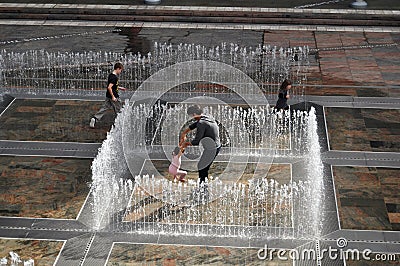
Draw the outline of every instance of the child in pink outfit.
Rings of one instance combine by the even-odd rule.
[[[174,180],[176,179],[182,182],[186,182],[185,177],[187,174],[187,172],[179,169],[181,165],[181,156],[183,153],[184,149],[179,148],[181,147],[176,147],[173,152],[172,154],[172,158],[171,163],[169,167],[169,173],[173,175],[174,175]]]

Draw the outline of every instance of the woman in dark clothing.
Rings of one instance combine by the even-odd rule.
[[[288,110],[289,108],[289,106],[287,104],[287,99],[289,99],[289,92],[288,92],[291,88],[292,84],[290,80],[285,79],[281,85],[278,94],[278,100],[276,104],[275,108],[279,110]]]

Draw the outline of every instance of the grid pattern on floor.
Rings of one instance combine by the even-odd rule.
[[[37,239],[48,239],[49,234],[54,239],[67,241],[59,259],[56,265],[64,265],[79,261],[85,265],[99,265],[108,259],[104,254],[109,254],[114,242],[124,240],[124,233],[115,233],[93,234],[90,228],[76,220],[38,219],[12,218],[0,218],[0,236],[5,237],[11,237]],[[334,208],[332,211],[333,219],[329,218],[325,226],[325,231],[326,236],[321,239],[328,244],[332,243],[341,237],[345,237],[351,244],[348,248],[355,247],[362,248],[366,243],[372,251],[380,252],[389,246],[392,249],[398,247],[399,232],[383,232],[378,234],[373,231],[363,231],[362,235],[358,230],[340,230],[336,222],[332,222],[337,218]],[[327,165],[354,165],[376,167],[397,167],[400,159],[398,153],[386,153],[331,151],[327,150],[322,156]],[[88,149],[86,144],[74,143],[74,147],[62,143],[58,144],[42,142],[35,143],[27,142],[15,143],[8,141],[2,141],[2,146],[13,151],[13,155],[31,155],[54,156],[53,152],[42,152],[52,150],[58,150],[57,154],[62,154],[73,149],[75,154],[65,156],[79,157],[79,153],[91,151],[88,157],[95,156],[94,150],[98,145],[94,144]],[[246,247],[261,248],[266,239],[262,238],[256,241],[249,242],[245,240],[224,242],[219,239],[214,245],[239,246]],[[141,240],[137,238],[133,238],[131,234],[127,234],[125,242],[144,243],[160,243],[160,238]],[[276,247],[292,248],[302,246],[305,242],[282,241],[276,244]],[[317,97],[316,99],[319,104],[327,102],[330,107],[335,101],[335,97]],[[164,244],[173,243],[177,244],[185,242],[183,238],[163,239]],[[204,245],[213,245],[213,239],[204,238]],[[366,104],[376,102],[376,99],[361,99]],[[399,109],[399,103],[388,100],[390,104]],[[82,250],[71,257],[71,250]],[[341,105],[346,102],[346,97],[337,102]],[[355,102],[352,97],[347,102]],[[328,211],[326,217],[331,216]],[[380,99],[382,103],[386,99]]]

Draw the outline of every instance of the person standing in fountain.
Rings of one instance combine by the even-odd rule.
[[[278,110],[288,110],[289,108],[287,101],[290,97],[289,92],[288,92],[291,88],[292,87],[292,83],[290,80],[286,79],[282,82],[278,94],[278,99],[276,104],[275,107]]]
[[[122,106],[121,102],[119,98],[119,90],[125,91],[126,89],[119,86],[119,76],[124,68],[121,63],[117,62],[114,66],[114,71],[108,75],[108,80],[107,85],[106,98],[103,105],[95,115],[91,118],[89,126],[94,129],[96,123],[101,120],[107,110],[112,109],[116,115],[120,112]]]
[[[169,167],[169,173],[173,175],[174,177],[174,181],[177,180],[182,182],[186,182],[185,177],[187,174],[187,172],[183,170],[180,169],[181,163],[181,157],[184,151],[184,149],[176,146],[172,154],[172,158],[171,163]]]
[[[193,117],[196,121],[183,131],[180,138],[180,145],[183,149],[190,145],[196,146],[201,143],[204,149],[202,154],[198,163],[198,167],[199,181],[200,185],[204,183],[208,177],[208,173],[209,169],[215,158],[218,154],[221,147],[219,133],[219,128],[215,120],[203,114],[202,109],[197,105],[193,105],[188,108],[187,113],[188,115]],[[195,129],[196,129],[196,134],[194,139],[190,142],[186,141],[186,134]]]

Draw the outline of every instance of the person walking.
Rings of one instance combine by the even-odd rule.
[[[287,101],[290,97],[289,92],[292,86],[292,82],[290,80],[286,79],[282,82],[278,94],[278,98],[275,108],[279,110],[288,110],[289,108]]]
[[[184,149],[188,146],[192,145],[195,146],[199,145],[201,143],[204,149],[198,163],[198,167],[199,181],[200,185],[205,182],[208,177],[208,173],[209,169],[215,158],[219,152],[221,147],[219,133],[219,128],[215,120],[208,116],[204,115],[202,109],[197,105],[193,105],[188,108],[187,113],[188,115],[193,117],[196,121],[183,131],[180,137],[180,146]],[[195,129],[197,129],[196,134],[194,139],[190,141],[186,141],[186,134]]]
[[[106,98],[102,107],[98,111],[91,119],[89,124],[91,128],[94,128],[96,123],[101,120],[107,110],[112,109],[116,115],[120,112],[122,106],[121,102],[119,98],[119,90],[125,91],[126,88],[119,86],[119,76],[124,68],[120,62],[115,63],[113,72],[109,74],[107,84]]]

